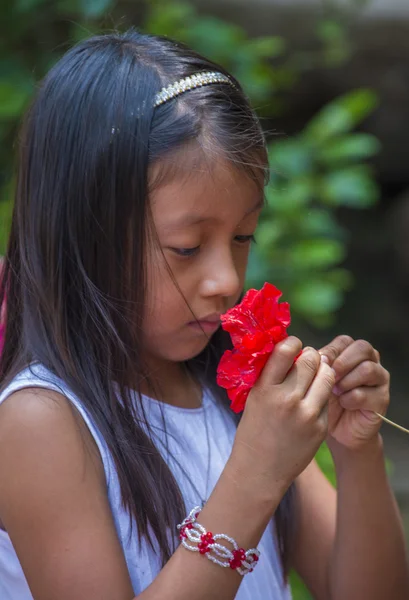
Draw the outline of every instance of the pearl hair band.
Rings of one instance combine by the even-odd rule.
[[[154,104],[154,107],[157,107],[187,91],[210,84],[219,83],[225,83],[235,87],[233,82],[225,75],[219,72],[204,72],[196,74],[189,77],[186,77],[175,83],[163,88],[156,96]]]
[[[161,91],[155,95],[154,108],[155,108],[169,101],[190,90],[211,84],[218,83],[224,83],[236,87],[231,79],[225,75],[219,72],[211,72],[210,71],[196,74],[182,79],[166,87],[163,87]],[[111,127],[111,136],[120,133],[120,129],[117,127]]]

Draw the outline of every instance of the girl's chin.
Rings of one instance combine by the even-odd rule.
[[[201,343],[196,342],[195,344],[186,344],[183,349],[176,353],[173,347],[173,352],[169,353],[169,359],[173,362],[185,362],[190,360],[201,354],[208,344],[210,339],[203,336],[205,338],[199,342]]]
[[[162,340],[156,339],[155,348],[149,347],[149,355],[156,361],[162,361],[176,363],[189,361],[199,355],[207,346],[218,327],[212,332],[212,334],[188,327],[187,336],[185,329],[180,336],[176,335],[171,339]]]

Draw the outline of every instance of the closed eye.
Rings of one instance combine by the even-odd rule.
[[[193,257],[199,252],[200,246],[189,248],[177,248],[173,247],[169,249],[177,255],[183,258]],[[234,237],[234,241],[239,244],[243,245],[251,243],[256,242],[255,235],[238,235]]]
[[[201,246],[196,246],[198,247],[188,248],[171,248],[172,252],[176,254],[181,257],[189,257],[193,256],[199,251],[200,247]]]
[[[238,235],[234,237],[235,241],[241,244],[256,242],[256,239],[254,235]]]

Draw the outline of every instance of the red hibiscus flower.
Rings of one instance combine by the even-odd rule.
[[[276,344],[287,337],[287,328],[291,323],[289,303],[279,303],[278,301],[282,294],[276,287],[266,282],[260,291],[252,289],[247,292],[240,304],[234,307],[221,317],[222,327],[230,333],[234,348],[225,352],[219,364],[217,374],[217,384],[226,389],[230,400],[232,410],[237,413],[243,411],[248,394],[258,378]]]

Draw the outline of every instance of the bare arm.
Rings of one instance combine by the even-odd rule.
[[[93,439],[81,419],[62,395],[44,390],[24,390],[13,395],[0,406],[0,517],[10,535],[35,600],[130,600],[134,595],[120,543],[117,537],[109,505],[102,463]],[[288,338],[274,349],[274,359],[268,362],[258,383],[251,392],[237,432],[232,454],[200,518],[203,525],[214,533],[228,533],[244,548],[256,546],[288,486],[311,460],[326,433],[326,425],[323,411],[334,382],[333,374],[312,349],[305,351],[291,370],[289,370],[302,345],[294,338]],[[181,547],[175,553],[153,582],[140,596],[143,600],[234,600],[242,578],[230,569],[224,569]]]
[[[234,470],[228,465],[200,516],[200,521],[206,528],[214,533],[227,533],[246,549],[257,546],[266,527],[281,498],[282,492],[277,497],[275,501],[262,499],[253,488],[247,486],[243,488],[236,483],[241,477],[236,477]],[[138,597],[142,600],[210,600],[234,600],[241,581],[241,576],[229,569],[224,569],[181,547],[174,554],[150,586]]]
[[[328,414],[329,430],[328,443],[334,459],[337,477],[337,510],[324,508],[327,524],[324,540],[327,546],[333,536],[331,552],[321,546],[321,555],[324,551],[327,557],[321,556],[321,562],[327,561],[327,575],[326,583],[330,600],[370,598],[376,600],[387,598],[402,600],[409,597],[409,574],[401,521],[385,470],[382,441],[379,432],[382,420],[375,413],[385,414],[390,400],[389,385],[389,374],[381,365],[379,352],[365,340],[354,340],[348,336],[339,336],[320,351],[335,372],[336,386],[330,401]],[[314,502],[316,508],[311,510],[311,518],[320,511],[318,497]],[[323,483],[318,485],[328,502],[330,497]],[[321,586],[319,598],[326,598]]]
[[[307,585],[316,600],[360,600],[364,599],[381,600],[388,598],[403,600],[409,597],[408,570],[401,522],[397,507],[386,476],[381,441],[377,440],[364,454],[349,453],[337,456],[338,497],[314,461],[298,478],[298,492],[299,528],[296,542],[295,567]]]
[[[114,526],[108,501],[103,467],[98,451],[88,430],[63,397],[56,393],[43,390],[25,390],[15,394],[0,407],[0,516],[13,542],[35,600],[130,600],[134,596],[125,560]],[[209,531],[228,533],[246,548],[256,547],[284,491],[279,485],[276,502],[269,494],[256,494],[260,486],[240,485],[244,477],[228,466],[201,515],[200,521]],[[230,569],[224,569],[180,547],[156,579],[139,597],[148,600],[192,600],[213,599],[231,600],[235,597],[242,578]]]
[[[0,517],[12,541],[35,600],[83,600],[131,600],[133,593],[125,561],[112,519],[107,494],[103,465],[97,448],[91,435],[80,417],[65,398],[51,391],[26,389],[11,396],[0,406]]]
[[[296,483],[297,501],[297,533],[294,548],[294,567],[309,589],[315,600],[331,600],[329,574],[332,552],[335,540],[336,528],[337,495],[335,490],[327,480],[314,460],[298,478]]]
[[[331,587],[331,600],[372,598],[370,600],[382,600],[389,598],[396,600],[406,600],[409,596],[409,574],[402,525],[397,505],[389,485],[385,469],[382,441],[380,435],[358,453],[332,444],[335,457],[338,483],[338,503],[336,536],[331,561],[330,577]]]

